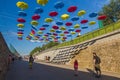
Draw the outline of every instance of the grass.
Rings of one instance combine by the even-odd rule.
[[[76,38],[71,41],[64,42],[54,47],[54,48],[58,48],[66,46],[68,46],[80,43],[93,38],[106,34],[114,31],[120,29],[120,22],[115,22],[117,23],[113,23],[104,27],[99,29],[92,32],[87,33],[81,36]]]

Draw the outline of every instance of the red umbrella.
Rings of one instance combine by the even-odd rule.
[[[43,35],[46,36],[48,36],[48,34]]]
[[[80,33],[81,31],[82,30],[78,29],[74,32]]]
[[[79,23],[84,24],[88,22],[88,20],[83,20]]]
[[[73,25],[72,24],[71,22],[68,22],[64,25],[69,26]]]
[[[23,32],[17,32],[17,34],[23,34]]]
[[[42,27],[38,30],[46,30],[44,29],[46,28]]]
[[[67,39],[68,38],[64,36],[63,39]]]
[[[54,36],[58,36],[58,34],[54,33],[53,34]]]
[[[69,12],[73,12],[77,10],[77,7],[75,6],[70,6],[67,11]]]
[[[32,18],[33,20],[37,20],[40,19],[40,16],[37,14],[33,15]]]
[[[35,31],[31,29],[31,33],[34,34],[35,34]]]
[[[104,20],[108,17],[105,15],[100,15],[102,16],[98,16],[98,20]]]
[[[21,23],[27,22],[24,20],[26,19],[21,18],[18,18],[17,21]]]
[[[54,17],[58,15],[58,13],[54,11],[53,11],[49,13],[49,16]]]
[[[55,25],[52,27],[52,28],[56,30],[60,28],[59,27]]]
[[[68,31],[64,31],[64,34],[69,34],[69,32]]]

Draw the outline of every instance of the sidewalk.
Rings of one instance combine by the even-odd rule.
[[[35,62],[38,63],[51,66],[62,68],[67,69],[73,70],[73,67],[70,65],[62,65],[54,64],[47,62]],[[102,75],[104,75],[116,77],[120,78],[120,74],[116,73],[108,72],[102,71]],[[81,69],[80,67],[79,71],[88,72],[88,74],[90,69]],[[92,69],[91,71],[93,72]]]

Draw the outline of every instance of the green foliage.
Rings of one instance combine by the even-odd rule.
[[[107,15],[107,19],[103,21],[104,26],[110,24],[119,20],[120,18],[120,0],[111,0],[109,4],[104,6],[102,9],[103,10],[99,12],[99,15],[103,14]]]

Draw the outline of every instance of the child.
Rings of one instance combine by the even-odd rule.
[[[78,76],[78,62],[75,58],[74,65],[75,76]]]

